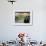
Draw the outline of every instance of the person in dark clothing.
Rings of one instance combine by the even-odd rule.
[[[26,16],[24,20],[24,23],[30,23],[30,16]]]

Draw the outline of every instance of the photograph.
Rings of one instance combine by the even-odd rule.
[[[29,12],[31,11],[22,11],[24,12],[20,11],[22,12],[16,12],[15,15],[15,23],[19,25],[29,25],[31,23],[32,19],[31,16],[32,18],[32,13]]]

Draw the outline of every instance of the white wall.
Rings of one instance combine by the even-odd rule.
[[[46,0],[17,0],[15,4],[14,2],[13,6],[11,3],[7,2],[7,0],[0,0],[0,40],[9,40],[13,39],[14,40],[17,36],[18,32],[25,32],[31,34],[31,38],[34,40],[41,41],[39,40],[44,40],[42,41],[46,40]],[[16,26],[12,23],[14,23],[14,14],[16,10],[31,10],[32,8],[33,12],[33,25],[31,26]]]

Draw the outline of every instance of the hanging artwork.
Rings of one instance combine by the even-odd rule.
[[[15,24],[18,25],[32,25],[32,12],[28,11],[18,11],[16,12],[15,13]]]

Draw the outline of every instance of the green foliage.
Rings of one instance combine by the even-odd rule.
[[[25,18],[26,17],[22,15],[18,15],[17,17],[16,15],[16,20],[20,20]]]

